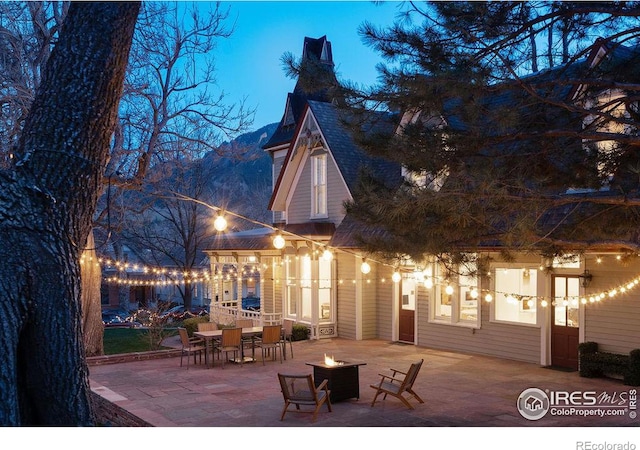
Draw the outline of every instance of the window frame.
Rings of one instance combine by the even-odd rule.
[[[544,291],[544,281],[545,277],[539,266],[532,264],[519,265],[507,264],[498,264],[491,268],[491,292],[495,294],[490,306],[490,322],[495,323],[529,327],[540,327],[540,322],[543,311],[538,301],[534,300],[534,308],[535,320],[532,322],[527,322],[516,320],[501,319],[496,317],[497,313],[496,309],[499,307],[499,302],[498,297],[502,291],[500,287],[496,285],[498,278],[496,274],[501,270],[523,270],[535,271],[536,275],[535,293],[530,296],[536,298],[543,294],[539,293]],[[519,304],[518,309],[520,313],[524,312],[526,308],[530,311],[531,307],[524,307],[524,300],[516,300]],[[523,294],[519,288],[519,292],[512,292],[515,294]],[[505,296],[505,301],[508,301],[507,296]]]
[[[324,151],[320,153],[311,155],[311,168],[312,172],[311,181],[311,218],[328,218],[328,206],[327,202],[328,198],[328,184],[327,180],[328,174],[328,154]]]
[[[455,280],[450,280],[454,292],[450,295],[445,293],[446,286],[445,271],[441,265],[437,264],[430,269],[435,273],[434,280],[442,280],[434,283],[430,291],[430,296],[429,321],[430,323],[478,329],[481,328],[481,304],[479,279],[455,274]],[[466,294],[475,288],[479,295],[473,300],[477,303],[475,307],[476,313],[476,320],[461,319],[462,302],[467,300]],[[438,314],[438,307],[444,295],[449,296],[449,305],[442,305],[451,307],[449,315]],[[461,284],[460,279],[465,278],[476,280],[474,284]]]

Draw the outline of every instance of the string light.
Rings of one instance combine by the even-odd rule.
[[[214,228],[219,232],[226,230],[227,226],[227,221],[223,215],[221,214],[220,214],[215,218],[214,223]]]
[[[640,284],[640,276],[618,287],[604,291],[598,294],[594,294],[588,298],[570,297],[571,302],[575,304],[579,302],[583,304],[599,302],[607,297],[612,298],[625,293]],[[114,262],[99,259],[97,265],[108,264],[123,272],[130,270],[141,270],[146,274],[166,277],[170,273],[173,277],[178,277],[177,271],[169,272],[167,268],[151,268],[128,263]],[[128,278],[111,277],[107,279],[113,282],[140,283],[149,283],[166,284],[205,280],[209,278],[208,273],[200,278],[196,276],[189,277],[185,273],[182,280],[135,280]],[[227,226],[227,221],[223,214],[224,209],[181,194],[174,194],[174,198],[198,203],[219,212],[214,222],[214,226],[217,231],[223,231]],[[286,247],[286,242],[279,228],[240,215],[229,211],[224,211],[228,214],[258,225],[277,231],[272,243],[277,250]],[[547,307],[549,302],[546,297],[536,296],[532,297],[511,293],[496,292],[496,294],[502,294],[514,301],[526,301],[529,306],[537,299],[542,307]],[[425,288],[430,289],[437,283],[432,276],[429,267],[419,274],[414,271],[414,278],[424,284]],[[313,244],[324,246],[324,243],[316,242],[309,238],[285,231],[285,233]],[[361,265],[361,272],[366,275],[370,273],[371,267],[366,258]],[[445,292],[449,295],[453,295],[454,287],[446,280]],[[470,294],[471,298],[477,298],[478,292],[476,286],[465,286],[471,289]],[[333,254],[329,249],[325,249],[322,255],[323,259],[333,258]],[[485,294],[484,299],[488,303],[493,301],[493,295],[484,290]],[[360,256],[362,256],[348,250],[340,249],[339,251]],[[597,254],[596,263],[602,263],[602,257]],[[386,262],[375,261],[384,266],[392,266]],[[617,254],[616,259],[622,262],[622,256]],[[395,271],[392,278],[394,282],[397,277]],[[341,279],[337,282],[341,284],[346,280]],[[230,281],[230,273],[225,276]],[[85,262],[83,256],[81,263]],[[367,283],[372,282],[368,278]],[[355,278],[352,283],[356,282]]]
[[[274,238],[273,240],[273,244],[276,249],[280,250],[284,248],[286,244],[285,240],[282,236],[281,234],[277,234]]]
[[[392,275],[392,281],[396,283],[400,282],[402,277],[401,278],[401,274],[397,271],[393,271],[395,272]]]

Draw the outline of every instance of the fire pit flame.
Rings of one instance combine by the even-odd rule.
[[[333,356],[327,356],[325,352],[324,358],[325,364],[328,366],[336,366],[344,364],[342,361],[336,361]]]

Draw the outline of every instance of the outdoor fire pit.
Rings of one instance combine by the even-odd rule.
[[[324,379],[328,379],[328,387],[331,391],[330,398],[331,402],[336,402],[352,398],[359,398],[359,366],[367,364],[363,362],[357,362],[337,361],[332,357],[325,356],[324,361],[315,363],[311,362],[305,363],[314,368],[314,381],[317,387]]]

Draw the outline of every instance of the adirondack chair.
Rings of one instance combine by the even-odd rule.
[[[323,404],[326,404],[330,413],[332,409],[330,398],[330,391],[328,388],[328,380],[323,380],[316,388],[312,375],[289,375],[278,373],[278,377],[285,403],[280,420],[282,421],[290,405],[296,405],[296,412],[313,412],[312,422],[315,422],[318,412]],[[314,411],[302,411],[299,405],[306,405],[314,407]]]
[[[417,393],[413,391],[413,385],[422,365],[424,361],[422,358],[420,361],[413,363],[407,372],[405,372],[395,369],[390,369],[393,373],[392,375],[378,374],[382,377],[378,385],[370,385],[371,388],[376,389],[376,392],[370,407],[373,407],[379,395],[384,394],[383,400],[389,395],[396,397],[400,400],[410,409],[415,409],[408,401],[412,396],[421,403],[425,403]],[[405,376],[402,378],[397,377],[398,373]],[[403,395],[405,392],[409,394],[408,398]]]

